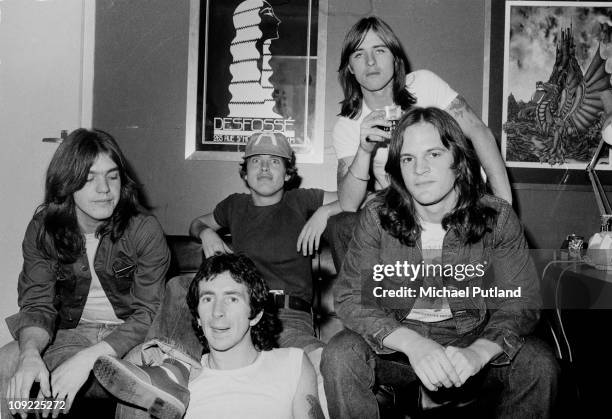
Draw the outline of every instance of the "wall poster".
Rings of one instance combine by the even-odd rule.
[[[612,21],[612,6],[608,2],[507,1],[505,11],[503,109],[502,150],[507,166],[546,169],[584,169],[591,158],[601,138],[601,127],[603,106],[599,95],[603,91],[612,89],[611,79],[612,67],[612,44],[610,40]],[[612,169],[608,155],[600,160],[599,169]]]
[[[324,142],[323,135],[325,70],[326,0],[191,0],[186,147],[185,158],[190,159],[219,160],[240,160],[247,140],[252,133],[264,131],[280,132],[289,140],[300,163],[322,163]]]

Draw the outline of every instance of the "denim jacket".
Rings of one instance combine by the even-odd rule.
[[[122,237],[113,243],[107,235],[101,236],[94,260],[94,269],[117,317],[125,321],[104,339],[117,353],[120,357],[143,341],[159,306],[163,295],[165,276],[169,265],[170,255],[161,226],[153,216],[137,215],[131,220]],[[18,339],[20,330],[26,327],[35,326],[44,328],[52,339],[56,330],[73,328],[78,325],[87,299],[91,282],[90,268],[85,251],[73,264],[62,264],[48,256],[37,247],[37,234],[43,223],[42,214],[37,214],[28,225],[22,247],[24,262],[18,282],[18,303],[21,311],[5,319],[13,338]]]
[[[445,234],[442,251],[442,265],[481,265],[482,269],[479,276],[474,272],[459,280],[452,276],[442,276],[443,287],[450,290],[473,290],[475,286],[485,289],[497,287],[502,290],[512,290],[521,289],[521,297],[487,298],[471,293],[467,296],[449,297],[448,301],[459,336],[475,331],[481,337],[499,344],[503,351],[494,363],[508,363],[522,346],[525,336],[532,332],[538,322],[541,303],[538,278],[534,264],[529,254],[521,223],[509,204],[493,196],[485,195],[482,199],[483,204],[496,210],[498,215],[480,242],[466,246],[459,239],[454,229],[449,229]],[[375,351],[382,354],[394,352],[383,346],[383,340],[398,327],[410,327],[410,322],[402,322],[411,309],[416,298],[379,298],[373,296],[373,286],[388,290],[398,290],[403,287],[415,289],[417,293],[423,282],[423,277],[411,281],[405,277],[389,276],[378,282],[372,281],[375,265],[394,265],[398,262],[412,264],[422,264],[420,238],[414,247],[403,245],[382,228],[378,212],[381,202],[373,199],[362,211],[340,273],[335,290],[336,310],[346,326],[362,335]]]

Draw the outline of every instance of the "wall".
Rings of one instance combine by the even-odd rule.
[[[82,77],[84,68],[91,67],[82,58],[84,39],[89,39],[83,25],[87,18],[93,19],[93,10],[82,0],[54,0],[43,2],[32,0],[5,0],[0,3],[0,138],[3,148],[0,160],[0,195],[3,199],[0,221],[0,265],[2,269],[2,281],[0,297],[0,346],[12,339],[3,319],[17,311],[17,281],[22,265],[21,243],[28,223],[34,213],[35,208],[42,202],[44,193],[44,173],[58,144],[41,142],[42,137],[59,137],[61,129],[72,130],[82,125],[82,104],[86,99],[82,89],[89,84]]]
[[[189,4],[188,0],[173,1],[161,0],[97,0],[94,105],[94,125],[115,135],[131,161],[167,234],[185,234],[190,220],[199,214],[211,211],[216,203],[232,192],[245,190],[237,172],[237,163],[209,161],[185,161],[184,146]],[[483,1],[466,0],[458,1],[401,1],[329,0],[325,128],[325,159],[323,165],[300,165],[299,170],[304,179],[303,186],[336,190],[336,159],[331,144],[331,130],[339,108],[338,103],[342,96],[336,77],[341,42],[347,29],[362,15],[376,14],[388,21],[404,42],[413,68],[432,68],[464,95],[476,110],[480,112],[482,91],[483,30],[465,30],[465,22],[477,22],[476,29],[481,28],[484,17]]]

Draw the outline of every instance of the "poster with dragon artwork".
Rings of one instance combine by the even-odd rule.
[[[607,2],[507,1],[505,12],[503,102],[501,139],[502,153],[508,167],[548,169],[584,169],[593,155],[601,139],[601,125],[603,117],[603,105],[600,97],[601,93],[612,89],[612,4]],[[597,168],[601,170],[612,170],[612,164],[608,151],[603,153]]]
[[[296,154],[298,163],[322,163],[324,146],[323,127],[325,64],[326,0],[297,0],[292,2],[269,0],[191,0],[186,147],[185,157],[189,159],[220,160],[240,160],[249,137],[256,132],[278,132],[287,138]]]

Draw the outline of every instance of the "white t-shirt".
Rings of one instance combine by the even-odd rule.
[[[445,297],[428,300],[421,298],[417,298],[412,309],[406,317],[407,319],[425,322],[437,322],[449,319],[453,317],[448,301],[449,300]],[[440,223],[431,223],[421,220],[421,245],[425,264],[442,264],[441,258],[443,242],[446,232]],[[434,286],[441,289],[442,282],[433,278],[425,277],[423,286]]]
[[[429,70],[418,70],[406,75],[406,88],[416,99],[415,107],[435,107],[445,110],[458,95],[445,81]],[[362,111],[356,119],[350,119],[346,117],[339,117],[333,129],[333,145],[338,159],[356,156],[360,141],[360,125],[363,120],[371,111],[363,101],[362,104]],[[389,183],[384,168],[388,155],[388,148],[379,148],[374,158],[373,167],[377,190],[387,187]]]
[[[91,278],[91,283],[87,298],[80,321],[87,322],[113,324],[120,324],[124,322],[117,317],[111,304],[102,286],[94,268],[94,264],[95,256],[99,242],[99,239],[93,234],[85,234],[85,244]]]
[[[256,361],[252,364],[242,368],[230,370],[220,370],[204,367],[201,373],[189,383],[190,397],[190,402],[184,419],[197,419],[204,418],[227,419],[245,418],[254,419],[285,419],[293,417],[292,409],[293,401],[301,373],[304,353],[300,348],[281,348],[268,351],[262,351]],[[202,356],[202,365],[206,367],[208,354]]]

